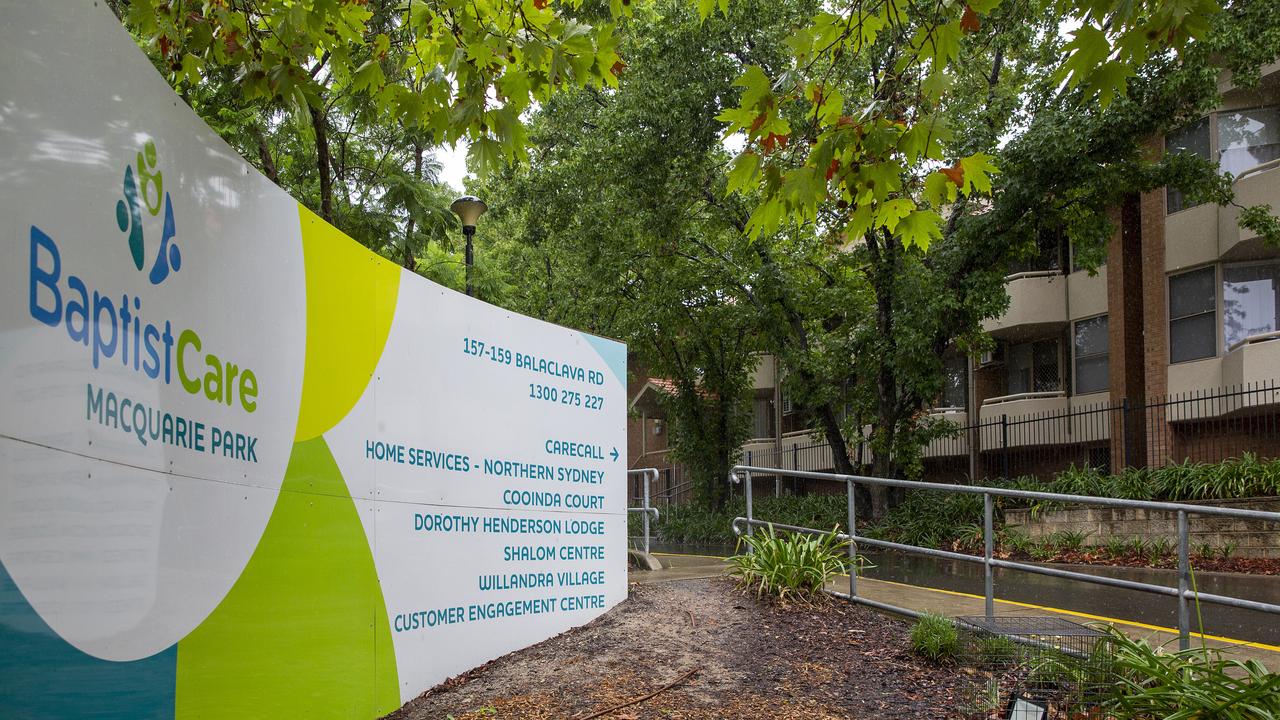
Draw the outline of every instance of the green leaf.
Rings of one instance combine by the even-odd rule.
[[[759,181],[760,156],[752,152],[743,152],[733,160],[731,168],[727,178],[727,193],[740,192],[744,193],[754,188]]]
[[[964,189],[967,194],[975,190],[981,193],[990,193],[992,185],[989,175],[999,173],[998,168],[993,164],[991,156],[985,153],[976,153],[960,160],[960,164],[964,171]]]
[[[884,227],[890,232],[894,232],[900,221],[916,209],[914,202],[906,198],[895,198],[879,205],[875,217],[875,225]]]
[[[1067,81],[1068,87],[1074,87],[1088,78],[1095,68],[1103,62],[1111,54],[1111,47],[1104,31],[1092,25],[1084,25],[1073,33],[1073,40],[1064,46],[1063,51],[1067,58],[1058,72],[1058,79]]]
[[[922,251],[927,251],[932,241],[942,238],[941,226],[942,218],[938,213],[932,210],[915,210],[901,219],[896,226],[896,233],[906,247],[916,246]]]
[[[926,176],[924,184],[923,199],[934,207],[939,208],[946,204],[955,200],[958,194],[956,185],[945,175],[939,171],[935,171]]]
[[[483,177],[500,170],[502,166],[503,149],[499,141],[487,136],[483,136],[471,142],[467,158],[467,164],[469,169]]]

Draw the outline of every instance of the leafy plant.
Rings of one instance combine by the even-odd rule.
[[[739,548],[747,550],[730,558],[730,575],[736,578],[746,589],[754,589],[757,596],[768,594],[783,600],[793,598],[809,600],[819,597],[828,578],[844,571],[848,567],[847,542],[840,538],[836,530],[818,536],[796,533],[778,535],[770,524],[765,531],[741,536]]]
[[[1171,652],[1152,646],[1145,640],[1135,640],[1114,629],[1109,629],[1115,671],[1110,694],[1103,707],[1116,718],[1165,718],[1171,720],[1184,720],[1192,718],[1215,718],[1225,720],[1261,720],[1280,716],[1280,674],[1271,673],[1254,660],[1235,660],[1220,651],[1208,647]]]
[[[1111,536],[1106,539],[1105,544],[1107,553],[1112,557],[1121,557],[1125,555],[1129,548],[1129,540],[1121,536]]]
[[[931,613],[924,613],[912,628],[910,636],[911,647],[913,652],[933,662],[943,662],[952,661],[958,656],[960,647],[958,629],[952,620],[944,616]]]
[[[1238,547],[1237,543],[1228,541],[1220,547],[1218,553],[1220,558],[1227,559],[1233,555]]]
[[[1085,540],[1093,533],[1078,531],[1061,531],[1053,535],[1053,541],[1059,550],[1064,551],[1078,551],[1083,547]]]

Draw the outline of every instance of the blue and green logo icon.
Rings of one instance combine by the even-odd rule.
[[[116,218],[119,229],[128,234],[128,245],[133,262],[138,270],[143,270],[145,262],[145,243],[142,222],[142,209],[144,205],[150,216],[158,216],[163,198],[164,217],[161,241],[157,254],[148,276],[153,286],[162,283],[170,273],[180,271],[182,259],[179,247],[173,241],[176,229],[171,198],[163,188],[163,174],[158,168],[156,147],[152,140],[147,140],[142,150],[137,151],[135,165],[126,165],[123,178],[123,198],[116,203]]]

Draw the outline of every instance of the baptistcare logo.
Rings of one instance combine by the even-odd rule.
[[[168,192],[163,189],[163,173],[158,169],[156,148],[153,141],[147,139],[142,150],[137,151],[135,165],[126,165],[123,177],[123,198],[116,204],[116,220],[121,231],[127,233],[129,251],[137,270],[144,270],[145,254],[145,244],[142,213],[143,205],[152,217],[159,215],[162,198],[164,212],[163,229],[158,251],[148,276],[151,283],[157,286],[171,274],[180,270],[182,259],[178,245],[173,242],[176,231],[172,202]]]

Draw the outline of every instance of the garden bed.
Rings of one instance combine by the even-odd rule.
[[[951,718],[981,716],[988,678],[974,669],[934,666],[909,653],[909,624],[867,609],[835,602],[818,606],[780,605],[740,593],[728,579],[716,578],[632,586],[630,598],[594,622],[496,660],[431,689],[389,717],[399,720],[498,718],[524,719],[581,718],[653,692],[692,672],[687,678],[645,701],[602,716],[616,720],[650,718],[708,719],[715,718]]]

